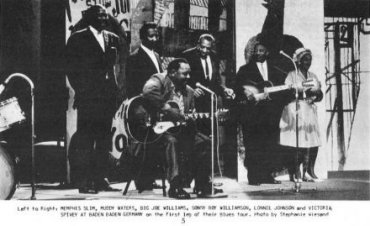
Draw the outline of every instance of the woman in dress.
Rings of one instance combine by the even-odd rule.
[[[280,124],[280,144],[289,147],[298,152],[294,161],[296,178],[299,182],[301,178],[299,166],[302,161],[303,163],[303,180],[307,182],[306,172],[310,175],[312,179],[317,179],[314,170],[315,163],[318,151],[318,148],[321,144],[318,122],[317,111],[317,107],[314,103],[322,100],[323,96],[320,83],[316,75],[309,70],[312,62],[312,54],[310,50],[305,48],[298,48],[294,55],[298,69],[297,75],[295,71],[291,71],[288,75],[285,81],[285,85],[292,85],[298,93],[298,100],[296,103],[296,94],[290,103],[284,108]],[[298,114],[298,123],[296,120]]]

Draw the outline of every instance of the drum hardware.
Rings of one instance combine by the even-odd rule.
[[[16,77],[24,79],[29,85],[30,87],[31,103],[32,101],[31,110],[31,169],[32,173],[31,186],[32,189],[31,200],[35,200],[36,198],[35,194],[36,192],[35,182],[36,178],[35,161],[35,152],[34,148],[35,138],[34,114],[34,85],[31,79],[25,75],[20,73],[14,73],[10,75],[9,75],[7,79],[5,80],[3,84],[0,85],[0,95],[2,94],[5,89],[7,84],[9,83],[11,79]]]
[[[2,132],[11,128],[11,126],[17,123],[22,123],[25,119],[24,113],[21,109],[18,103],[18,101],[16,97],[14,97],[7,100],[0,102],[0,132]]]

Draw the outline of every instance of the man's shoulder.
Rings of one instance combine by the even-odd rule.
[[[77,38],[85,35],[91,31],[87,28],[84,28],[73,32],[70,36],[70,39]]]
[[[167,76],[166,73],[155,73],[157,74],[153,74],[149,79],[150,80],[158,80],[162,83],[165,81]]]
[[[111,36],[115,38],[119,38],[119,36],[114,33],[107,30],[104,30],[104,33],[109,36]]]
[[[192,47],[194,48],[187,49],[182,52],[182,54],[184,57],[195,54],[196,52],[196,47]]]

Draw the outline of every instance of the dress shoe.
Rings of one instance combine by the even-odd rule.
[[[110,182],[109,181],[107,178],[104,178],[101,182],[97,184],[97,190],[100,191],[120,191],[120,189],[117,189],[110,186]]]
[[[94,188],[88,187],[82,187],[78,189],[79,191],[79,193],[86,194],[97,194],[98,192],[99,191]]]
[[[170,188],[168,192],[168,194],[170,198],[181,199],[189,199],[191,198],[189,193],[188,193],[184,190],[181,188]]]
[[[152,189],[161,189],[164,187],[155,182],[153,182],[152,185]],[[164,189],[166,187],[165,185]]]
[[[262,183],[269,184],[281,184],[281,181],[276,180],[273,178],[269,178],[269,179],[262,181]]]
[[[260,182],[254,181],[249,181],[249,183],[247,184],[255,186],[259,186],[262,184]]]
[[[203,198],[207,196],[212,194],[212,185],[211,183],[207,183],[207,184],[201,187],[195,186],[193,191],[199,198]],[[213,189],[213,194],[223,193],[223,191],[222,189],[214,188]]]

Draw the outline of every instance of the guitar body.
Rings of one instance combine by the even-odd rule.
[[[160,134],[155,133],[153,129],[153,125],[157,119],[156,120],[156,115],[153,110],[151,110],[150,106],[143,97],[139,95],[130,99],[124,108],[124,117],[125,127],[127,131],[128,136],[132,139],[138,142],[143,143],[154,143],[160,138]]]

